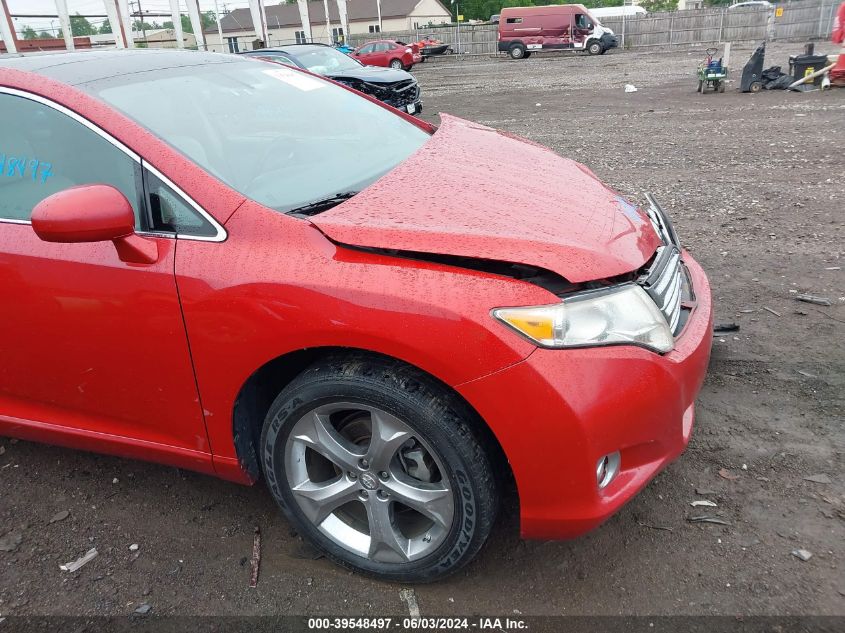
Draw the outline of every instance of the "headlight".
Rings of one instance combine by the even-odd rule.
[[[564,298],[562,303],[544,306],[528,307],[498,308],[492,311],[493,316],[538,345],[549,348],[562,348],[622,344],[638,345],[662,353],[673,350],[674,338],[667,322],[655,303],[639,285],[626,284],[611,288],[587,291]]]

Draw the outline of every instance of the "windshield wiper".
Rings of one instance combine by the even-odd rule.
[[[307,204],[290,210],[286,212],[287,214],[309,216],[315,215],[338,205],[344,201],[349,199],[356,195],[359,191],[351,191],[336,194],[336,195]]]

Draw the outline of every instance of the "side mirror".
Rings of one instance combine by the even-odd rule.
[[[33,209],[31,220],[33,229],[40,239],[47,242],[74,243],[109,241],[128,236],[134,233],[135,218],[131,205],[124,195],[114,187],[106,185],[84,185],[63,190],[44,199]]]
[[[120,191],[109,185],[94,184],[72,187],[58,192],[44,199],[33,209],[31,220],[32,228],[42,241],[58,243],[84,243],[112,241],[121,260],[128,263],[151,264],[158,260],[158,243],[135,234],[135,217],[131,204]]]

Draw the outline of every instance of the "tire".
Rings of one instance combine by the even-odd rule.
[[[524,45],[519,43],[511,45],[508,50],[509,56],[513,59],[523,59],[526,55],[526,50]]]
[[[524,55],[525,60],[526,59],[530,58],[530,57],[532,53],[531,51],[526,51]]]
[[[719,81],[718,84],[717,90],[720,94],[725,92],[725,82],[723,81]]]
[[[598,55],[602,54],[603,48],[600,41],[596,40],[590,40],[587,44],[587,52],[591,55]]]
[[[762,90],[762,85],[760,81],[756,81],[751,83],[749,87],[749,91],[752,93],[758,93]]]
[[[705,82],[701,80],[699,80],[697,90],[698,93],[704,94],[706,86]]]
[[[395,69],[404,69],[404,65],[401,59],[396,58],[396,59],[391,60],[389,63],[389,67]]]
[[[402,363],[359,356],[337,357],[315,364],[298,376],[279,394],[267,414],[260,440],[261,463],[271,493],[297,531],[334,562],[365,575],[396,582],[430,582],[456,572],[477,554],[490,534],[499,500],[490,459],[470,426],[471,411],[447,389],[423,373]],[[374,447],[370,440],[375,428],[382,440]]]

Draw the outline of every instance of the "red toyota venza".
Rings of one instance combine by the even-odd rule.
[[[263,478],[293,526],[336,562],[364,573],[398,581],[431,581],[459,568],[475,556],[488,537],[507,481],[514,480],[524,538],[572,538],[602,523],[683,450],[691,433],[695,400],[709,360],[712,306],[707,278],[679,241],[667,216],[653,199],[638,208],[604,185],[585,167],[512,135],[446,115],[437,129],[327,80],[269,62],[199,52],[111,51],[11,57],[0,60],[0,296],[0,434],[169,464],[248,484]]]

